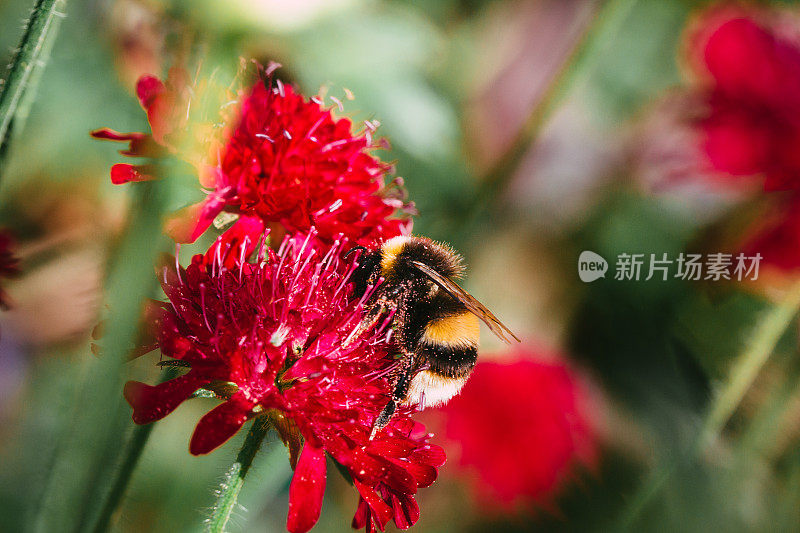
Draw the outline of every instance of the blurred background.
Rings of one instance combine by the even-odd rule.
[[[279,77],[311,96],[321,89],[343,100],[347,116],[377,121],[393,147],[381,156],[395,163],[419,212],[413,231],[454,244],[469,264],[466,286],[526,341],[523,349],[510,352],[485,331],[475,378],[452,406],[420,415],[449,453],[437,483],[417,495],[421,510],[417,531],[573,531],[631,529],[642,531],[796,531],[800,525],[800,377],[792,269],[762,270],[758,282],[613,279],[614,259],[621,253],[662,254],[736,252],[737,237],[768,209],[758,188],[718,186],[701,160],[692,123],[698,83],[686,56],[687,29],[712,3],[683,0],[192,0],[69,0],[34,102],[15,126],[14,138],[0,173],[0,224],[14,233],[21,274],[3,284],[11,302],[0,321],[0,531],[82,531],[90,529],[92,504],[108,489],[104,473],[119,463],[119,446],[133,431],[120,383],[129,378],[157,380],[152,360],[117,366],[91,353],[92,329],[106,315],[124,316],[112,330],[132,340],[140,297],[158,296],[151,266],[155,253],[172,247],[160,234],[159,215],[197,200],[198,190],[180,182],[111,186],[107,170],[120,159],[113,146],[91,140],[88,131],[106,126],[122,131],[148,131],[133,90],[140,74],[158,74],[180,61],[233,75],[241,57],[280,62]],[[111,529],[120,532],[199,531],[242,435],[206,457],[190,456],[186,447],[194,425],[214,400],[195,399],[155,425]],[[271,441],[257,457],[229,531],[283,531],[291,472],[283,445]],[[358,497],[331,467],[319,531],[347,531]],[[5,65],[21,35],[30,0],[0,0],[0,51]],[[575,266],[582,250],[593,250],[611,262],[607,278],[583,284]],[[800,12],[789,2],[761,2],[752,8],[784,14],[788,33]]]

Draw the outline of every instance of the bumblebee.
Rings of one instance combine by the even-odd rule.
[[[366,301],[363,320],[345,341],[346,345],[374,326],[382,316],[393,312],[394,339],[402,357],[402,362],[395,376],[391,399],[375,421],[371,437],[388,424],[398,405],[418,405],[422,408],[443,404],[460,392],[476,363],[480,318],[496,336],[508,343],[521,341],[483,305],[452,280],[461,276],[464,269],[461,257],[448,246],[423,237],[399,236],[386,241],[379,249],[373,250],[357,247],[349,251],[362,250],[352,277],[355,297],[362,297],[371,288],[375,288]]]

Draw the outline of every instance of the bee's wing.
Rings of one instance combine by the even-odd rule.
[[[513,343],[511,339],[521,342],[521,340],[515,335],[481,303],[452,280],[442,275],[424,263],[417,261],[412,261],[413,265],[438,285],[467,307],[468,310],[480,318],[498,338],[509,344]]]

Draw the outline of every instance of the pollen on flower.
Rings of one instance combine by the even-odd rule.
[[[284,328],[280,325],[273,333],[270,338],[270,342],[273,346],[278,347],[282,345],[286,339],[289,333],[288,329]]]

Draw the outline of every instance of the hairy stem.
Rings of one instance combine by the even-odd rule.
[[[18,48],[9,68],[8,74],[4,80],[0,80],[0,147],[6,147],[11,124],[20,109],[20,105],[28,90],[35,88],[32,79],[34,72],[44,66],[47,57],[48,43],[52,44],[52,40],[57,32],[59,16],[66,0],[37,0],[33,8]]]
[[[237,501],[238,495],[243,485],[245,477],[256,454],[259,450],[262,442],[269,430],[270,425],[267,416],[262,416],[254,420],[234,463],[230,467],[217,493],[217,498],[212,513],[207,522],[205,532],[210,533],[223,533],[232,511]]]

